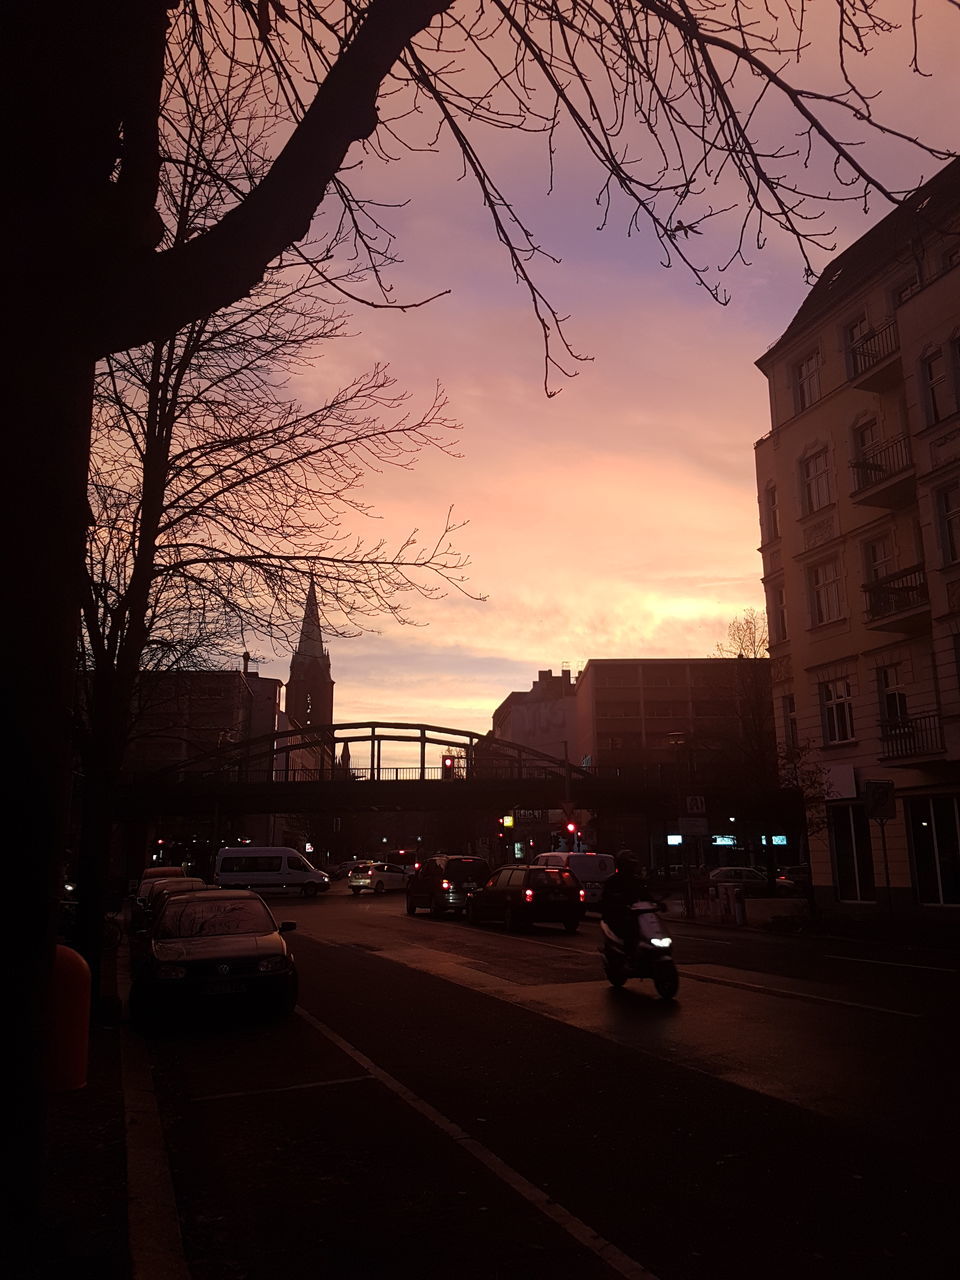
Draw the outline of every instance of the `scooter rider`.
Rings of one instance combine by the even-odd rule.
[[[638,901],[652,901],[653,897],[638,855],[633,850],[623,849],[618,852],[615,860],[616,870],[603,884],[600,906],[601,919],[623,941],[626,954],[633,957],[639,940],[639,925],[636,913],[630,908]]]

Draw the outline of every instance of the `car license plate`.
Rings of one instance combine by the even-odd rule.
[[[246,992],[246,985],[243,981],[234,979],[212,979],[206,983],[204,989],[207,994],[215,995],[238,994]]]

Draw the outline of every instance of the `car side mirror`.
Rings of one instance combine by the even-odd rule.
[[[278,932],[283,933],[294,931],[297,929],[297,923],[293,921],[285,921],[280,922]]]

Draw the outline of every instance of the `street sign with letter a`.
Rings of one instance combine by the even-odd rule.
[[[894,818],[896,814],[896,804],[894,792],[894,782],[887,780],[865,780],[863,786],[863,797],[866,814],[868,818],[880,821]]]

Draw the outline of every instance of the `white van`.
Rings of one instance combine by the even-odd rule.
[[[603,883],[615,872],[615,861],[612,855],[589,852],[553,852],[540,855],[535,858],[532,865],[538,866],[563,868],[572,872],[580,882],[585,892],[585,900],[588,907],[595,907],[599,905]]]
[[[295,890],[310,898],[330,888],[330,877],[324,872],[313,867],[304,856],[293,849],[284,847],[241,846],[221,848],[216,856],[214,883],[221,887],[242,887],[258,891],[271,890]]]

